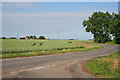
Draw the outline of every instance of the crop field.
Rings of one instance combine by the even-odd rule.
[[[33,55],[37,56],[36,55],[52,54],[53,52],[53,54],[56,53],[54,54],[59,53],[72,52],[83,51],[90,50],[100,48],[101,46],[90,44],[85,42],[89,42],[87,41],[71,40],[25,40],[9,39],[5,39],[7,40],[2,40],[2,55],[3,59],[4,57],[6,58],[7,56],[7,58],[12,56],[13,57],[22,57],[26,55],[32,56]],[[93,41],[88,41],[91,42]]]

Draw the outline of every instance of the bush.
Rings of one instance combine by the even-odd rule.
[[[44,43],[40,43],[40,46],[44,45],[42,44]]]
[[[18,39],[16,37],[12,37],[9,39]]]
[[[21,39],[25,39],[24,36],[23,38],[19,38]]]
[[[45,37],[44,36],[40,36],[39,39],[45,39]]]
[[[68,43],[73,43],[71,41]]]
[[[35,43],[31,46],[35,46],[37,44]]]
[[[6,39],[6,37],[2,37],[2,39]]]
[[[120,38],[115,38],[115,42],[116,44],[120,44]]]

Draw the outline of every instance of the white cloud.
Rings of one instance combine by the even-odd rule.
[[[19,34],[20,35],[35,35],[33,34],[38,35],[45,35],[46,37],[55,38],[56,38],[56,31],[58,31],[59,30],[61,35],[60,38],[73,38],[86,39],[91,38],[92,35],[88,33],[85,32],[83,26],[82,28],[82,24],[83,20],[88,18],[88,16],[89,16],[94,12],[92,11],[86,11],[84,12],[59,12],[53,13],[55,12],[51,13],[9,13],[9,14],[7,13],[3,14],[3,34],[4,36],[8,35],[10,36],[14,36]],[[79,37],[82,36],[84,37]]]
[[[23,2],[24,3],[18,2],[20,3],[3,3],[2,6],[6,8],[12,7],[16,7],[21,8],[29,7],[33,6],[33,3],[31,3],[25,2],[27,3]]]
[[[88,15],[94,12],[93,10],[87,10],[89,11],[79,12],[53,12],[39,13],[5,13],[2,15],[9,16],[22,16],[26,17],[29,16],[27,17],[31,16],[32,18],[32,16],[36,17],[34,16],[41,17],[39,16],[44,17],[74,17],[79,16],[83,17]]]

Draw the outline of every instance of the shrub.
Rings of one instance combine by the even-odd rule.
[[[73,43],[71,41],[68,43]]]
[[[39,39],[45,39],[45,37],[44,36],[40,36]]]
[[[40,46],[44,45],[42,44],[44,43],[40,43]]]

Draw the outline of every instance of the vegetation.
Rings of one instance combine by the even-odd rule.
[[[91,32],[94,36],[94,41],[99,43],[103,43],[111,41],[111,35],[114,36],[115,43],[120,44],[120,15],[114,13],[111,15],[110,13],[106,12],[107,13],[99,12],[94,12],[92,16],[91,17],[90,16],[88,20],[84,20],[83,25],[83,27],[86,27],[86,31],[89,32]]]
[[[45,39],[45,37],[43,36],[39,36],[39,39]]]
[[[69,40],[17,40],[11,39],[13,40],[7,39],[9,40],[2,40],[2,47],[3,45],[2,52],[2,58],[20,57],[29,56],[33,56],[44,55],[53,54],[64,53],[73,52],[84,51],[91,50],[95,49],[102,48],[102,46],[95,45],[84,42],[86,41],[71,40],[73,41]]]
[[[118,78],[118,73],[119,75],[118,70],[119,72],[118,67],[118,57],[119,55],[117,54],[120,54],[120,52],[116,53],[115,53],[111,55],[104,57],[100,57],[95,59],[87,64],[87,66],[88,70],[97,76],[101,78]]]
[[[103,44],[110,45],[120,45],[120,44],[115,44],[117,43],[113,40],[105,43],[102,43]],[[92,43],[100,44],[102,44],[101,43],[94,42]]]
[[[120,14],[114,14],[113,12],[112,18],[113,22],[112,20],[111,22],[112,25],[111,24],[110,27],[110,31],[113,36],[115,36],[114,39],[114,40],[116,44],[120,44]],[[111,26],[113,25],[115,26]]]
[[[15,37],[10,37],[10,39],[18,39]]]
[[[20,37],[20,39],[26,39],[24,37]]]
[[[34,36],[30,35],[32,36],[20,37],[20,39],[38,39],[35,34]],[[39,39],[45,39],[45,37],[44,36],[40,36]]]
[[[2,37],[2,39],[6,39],[6,37]]]

